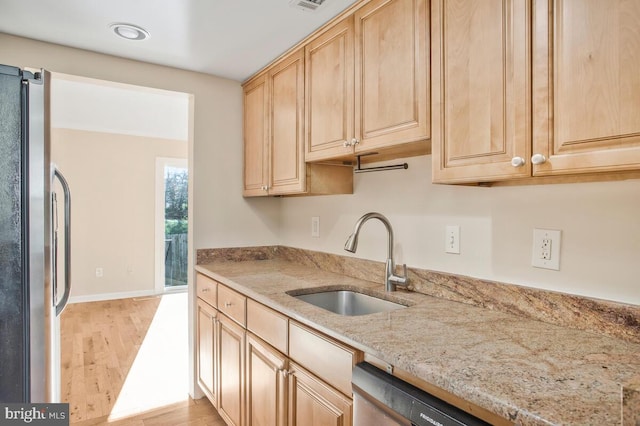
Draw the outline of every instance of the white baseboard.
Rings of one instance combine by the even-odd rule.
[[[146,297],[160,295],[165,294],[162,292],[157,292],[154,290],[141,290],[139,291],[124,292],[112,293],[108,293],[87,295],[77,296],[73,296],[69,298],[69,304],[90,302],[112,300],[128,298],[141,297]]]

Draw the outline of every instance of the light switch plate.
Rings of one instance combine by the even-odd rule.
[[[540,268],[555,270],[560,270],[559,264],[560,260],[561,236],[561,230],[534,229],[533,236],[532,259],[532,266]]]
[[[446,227],[445,244],[445,253],[460,254],[460,227],[456,225],[450,225]]]
[[[320,218],[316,216],[311,218],[311,236],[315,238],[319,238],[320,234]]]

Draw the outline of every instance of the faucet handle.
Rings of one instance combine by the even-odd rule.
[[[406,264],[403,264],[403,276],[401,276],[395,275],[395,273],[391,275],[390,280],[395,283],[398,284],[406,285],[408,280],[407,269],[407,268]]]

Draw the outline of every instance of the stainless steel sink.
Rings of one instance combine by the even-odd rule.
[[[333,290],[307,294],[291,294],[293,297],[340,315],[351,316],[356,316],[402,309],[408,306],[349,290]]]

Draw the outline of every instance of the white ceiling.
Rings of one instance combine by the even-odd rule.
[[[91,79],[67,76],[54,72],[51,87],[51,123],[52,127],[131,135],[184,141],[188,141],[189,107],[189,94],[101,81]]]
[[[354,0],[328,0],[315,12],[305,12],[290,6],[287,0],[33,0],[0,0],[0,32],[6,33],[143,61],[201,72],[241,81],[248,77],[356,1]],[[133,23],[144,28],[151,34],[150,39],[143,41],[129,41],[116,37],[108,27],[113,22]]]

